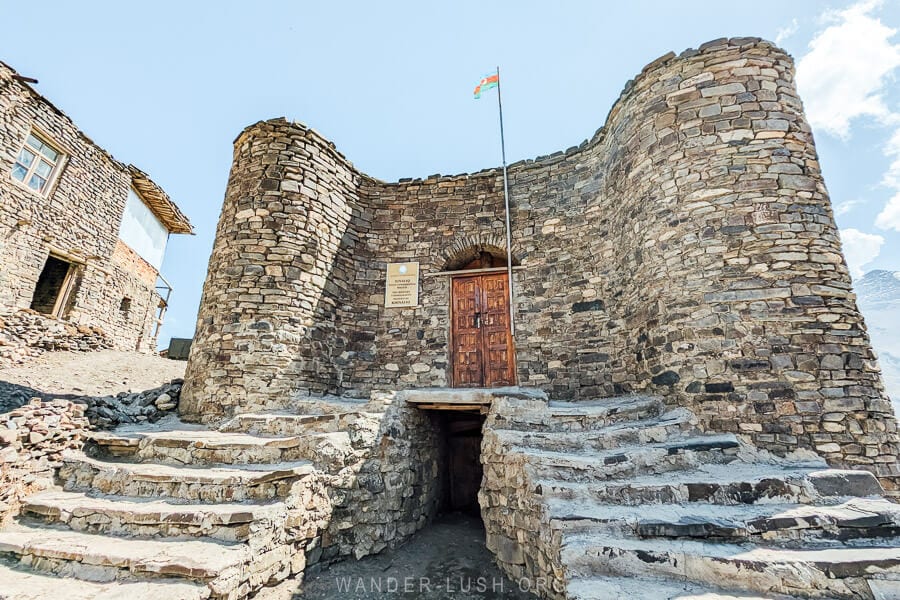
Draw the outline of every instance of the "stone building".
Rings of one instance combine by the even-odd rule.
[[[156,351],[156,337],[170,289],[158,278],[169,233],[192,234],[191,223],[166,193],[139,168],[118,161],[88,138],[73,122],[6,64],[0,64],[0,233],[0,312],[30,309],[80,325],[99,327],[122,350]]]
[[[506,257],[500,171],[386,183],[361,174],[322,136],[302,125],[278,119],[254,124],[239,135],[178,410],[184,422],[90,433],[84,450],[61,450],[56,488],[23,498],[21,518],[0,530],[0,555],[14,558],[16,569],[0,562],[0,580],[27,599],[61,596],[241,600],[282,582],[296,591],[309,569],[394,548],[445,510],[477,511],[484,524],[486,546],[515,586],[553,600],[734,598],[900,600],[900,506],[884,497],[897,494],[897,428],[854,296],[811,135],[796,93],[790,56],[758,38],[721,39],[650,63],[625,89],[600,131],[578,148],[510,166],[513,256]],[[40,449],[25,432],[7,441],[6,455],[41,451],[56,460],[57,447]],[[25,426],[66,409],[65,404],[25,407],[18,416]],[[513,322],[506,318],[508,285],[513,284]],[[407,577],[391,565],[385,577]],[[511,283],[503,263],[513,261]]]
[[[587,400],[638,392],[661,394],[672,405],[695,410],[708,430],[745,435],[758,446],[782,455],[798,449],[814,449],[836,465],[863,466],[887,478],[896,475],[896,424],[854,295],[808,124],[796,91],[790,57],[766,43],[748,42],[739,45],[717,44],[655,61],[627,86],[599,131],[578,147],[510,165],[515,336],[508,331],[502,171],[498,170],[386,183],[359,172],[320,134],[302,125],[278,119],[249,125],[235,140],[233,164],[204,290],[182,408],[188,418],[212,422],[242,411],[282,408],[294,396],[326,393],[363,396],[373,390],[511,385],[541,388],[553,399]],[[386,307],[386,269],[397,263],[417,263],[419,292],[415,306]]]

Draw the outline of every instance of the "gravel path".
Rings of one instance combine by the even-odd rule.
[[[22,364],[0,368],[0,391],[4,383],[38,390],[44,394],[88,396],[114,395],[120,392],[141,391],[157,387],[174,379],[183,377],[186,362],[171,360],[152,355],[112,350],[103,350],[94,352],[47,352]]]
[[[387,598],[401,600],[535,600],[536,596],[521,590],[519,584],[502,575],[484,544],[484,530],[479,518],[458,514],[442,515],[432,524],[413,536],[407,543],[397,549],[359,560],[349,559],[305,576],[302,586],[292,581],[285,582],[276,588],[265,590],[257,596],[257,600],[373,600]]]

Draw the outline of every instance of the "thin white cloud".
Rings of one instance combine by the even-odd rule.
[[[887,230],[894,230],[900,232],[900,189],[887,202],[881,212],[877,215],[875,223],[877,227]]]
[[[884,152],[885,156],[889,157],[892,161],[882,180],[884,185],[894,190],[894,195],[890,198],[876,218],[875,223],[880,229],[900,231],[900,129],[897,129],[885,147]]]
[[[844,254],[851,274],[854,278],[862,277],[865,272],[863,267],[877,258],[885,241],[882,236],[875,234],[868,234],[852,228],[841,230]]]
[[[865,203],[865,201],[861,199],[857,198],[840,202],[834,204],[834,214],[837,216],[841,216],[849,213],[858,206]]]
[[[849,136],[851,121],[862,116],[871,116],[887,123],[897,123],[900,119],[888,109],[883,98],[884,85],[893,70],[900,67],[900,44],[892,44],[890,39],[897,32],[870,14],[882,4],[877,0],[866,0],[839,11],[827,11],[823,16],[823,21],[830,24],[809,42],[810,51],[797,62],[797,85],[805,101],[807,116],[815,130],[826,132],[844,139]]]
[[[789,25],[779,29],[776,33],[775,40],[774,39],[775,44],[780,46],[783,42],[794,35],[797,31],[799,27],[798,19],[794,18]]]
[[[890,163],[881,183],[893,193],[875,219],[875,227],[900,232],[900,113],[892,111],[884,101],[885,87],[900,66],[900,43],[891,42],[898,30],[886,26],[874,12],[883,5],[881,0],[863,0],[843,10],[829,10],[824,13],[821,20],[827,26],[809,42],[810,51],[797,62],[797,84],[805,103],[808,119],[813,128],[845,139],[850,135],[852,122],[861,117],[870,117],[895,130],[882,151]],[[835,215],[840,216],[851,211],[860,201],[853,200],[835,205]]]

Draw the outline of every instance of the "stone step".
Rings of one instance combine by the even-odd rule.
[[[142,431],[128,430],[118,430],[93,436],[85,453],[96,458],[114,458],[173,465],[238,464],[266,464],[307,460],[322,464],[328,468],[342,469],[352,456],[353,450],[350,433],[342,431],[326,432],[305,432],[300,435],[269,437],[236,432],[226,432],[204,429],[185,429],[177,426],[171,429]]]
[[[109,581],[148,577],[180,578],[207,584],[213,598],[228,598],[248,578],[247,567],[251,557],[248,546],[205,540],[149,540],[103,536],[46,527],[32,527],[19,524],[11,525],[0,531],[0,555],[17,558],[20,566],[68,577],[98,581]]]
[[[560,556],[569,573],[576,577],[599,575],[630,576],[684,580],[712,586],[728,582],[729,586],[748,592],[784,594],[808,598],[855,599],[872,597],[866,578],[874,575],[891,578],[900,578],[900,550],[895,539],[887,540],[891,547],[844,547],[821,549],[796,549],[762,548],[741,544],[729,544],[687,540],[643,540],[592,535],[566,537]]]
[[[103,494],[142,497],[163,497],[189,501],[214,502],[240,502],[250,500],[269,500],[286,497],[294,485],[303,480],[317,477],[317,471],[309,461],[260,465],[216,466],[192,468],[144,463],[107,462],[89,457],[79,452],[68,451],[63,456],[63,462],[58,475],[66,491],[93,491]]]
[[[48,600],[53,599],[78,600],[177,600],[203,600],[209,597],[211,591],[206,585],[179,580],[158,578],[147,581],[124,581],[102,582],[85,581],[69,578],[62,579],[58,577],[14,566],[12,561],[0,561],[0,600]]]
[[[675,437],[663,443],[630,446],[611,450],[575,452],[561,452],[514,446],[509,451],[509,456],[522,455],[535,477],[555,480],[588,482],[628,477],[640,474],[661,473],[695,468],[701,464],[716,463],[727,463],[737,460],[737,454],[741,447],[736,437],[730,434]],[[497,435],[503,440],[503,432]]]
[[[690,411],[680,408],[665,413],[661,416],[643,420],[618,422],[599,429],[583,431],[534,431],[503,430],[501,436],[505,442],[518,446],[556,451],[573,452],[593,450],[605,450],[619,448],[624,446],[641,445],[664,442],[671,438],[691,433],[698,434],[696,427],[696,419]]]
[[[761,595],[719,590],[711,587],[701,586],[691,583],[631,577],[582,577],[570,581],[566,587],[567,597],[571,600],[624,600],[638,598],[645,598],[649,600],[791,600],[796,597],[781,595]]]
[[[305,444],[297,437],[262,437],[238,433],[228,433],[206,430],[195,431],[175,429],[167,431],[155,431],[144,433],[126,433],[108,432],[102,436],[94,436],[91,441],[98,449],[90,455],[97,457],[124,457],[140,461],[168,464],[236,464],[284,462],[305,459],[301,454]],[[122,452],[127,447],[130,452]]]
[[[881,498],[855,498],[836,505],[823,506],[769,503],[746,505],[675,504],[632,507],[560,500],[552,500],[548,503],[552,528],[561,530],[565,535],[593,532],[599,535],[611,535],[644,538],[692,538],[793,547],[833,546],[845,543],[859,543],[876,538],[900,538],[900,506]]]
[[[280,412],[272,413],[244,413],[236,415],[221,426],[219,430],[227,432],[242,432],[255,435],[280,436],[302,435],[308,433],[327,433],[346,430],[348,421],[356,418],[359,413],[353,412],[322,414],[300,414]]]
[[[705,464],[693,470],[635,477],[626,481],[594,482],[588,483],[546,478],[535,480],[535,486],[545,498],[580,499],[609,504],[631,505],[694,502],[732,505],[771,502],[807,504],[818,502],[833,504],[846,497],[861,497],[881,495],[881,486],[873,475],[865,471],[852,471],[821,468],[821,464],[752,464],[736,462],[725,465]]]
[[[496,418],[495,428],[529,431],[587,431],[601,429],[618,422],[635,421],[657,417],[664,412],[664,404],[662,398],[654,396],[635,395],[586,401],[572,402],[550,401],[543,411],[528,411],[505,418]]]
[[[88,431],[85,436],[86,443],[84,449],[86,454],[96,457],[108,457],[130,459],[135,457],[141,441],[141,436],[131,433],[117,433],[110,431]]]
[[[258,530],[266,524],[270,530],[288,510],[282,502],[267,503],[179,504],[169,500],[116,496],[93,496],[78,492],[52,490],[32,495],[23,503],[22,514],[25,517],[87,533],[121,536],[165,537],[206,537],[228,542],[244,542],[250,537],[252,522]]]
[[[149,434],[142,439],[136,456],[142,461],[176,465],[235,464],[267,464],[305,460],[315,461],[325,450],[321,447],[326,445],[344,449],[341,458],[353,452],[346,432],[316,433],[301,436],[279,437],[263,437],[239,433],[230,433],[214,431],[196,432],[184,432],[174,431]]]
[[[369,399],[361,399],[330,396],[323,397],[311,397],[298,399],[291,402],[291,411],[296,414],[318,415],[337,414],[352,412],[363,412],[367,409],[377,408],[376,403],[372,403]]]

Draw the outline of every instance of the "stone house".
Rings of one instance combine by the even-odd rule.
[[[168,236],[172,233],[191,234],[193,229],[187,217],[152,179],[137,167],[120,162],[86,136],[66,115],[42,96],[9,66],[0,62],[0,266],[0,312],[30,309],[76,324],[101,328],[119,349],[155,352],[157,334],[171,289],[159,276]]]

